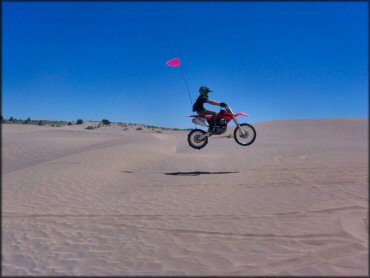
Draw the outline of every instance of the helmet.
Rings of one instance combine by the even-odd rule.
[[[211,92],[213,91],[209,88],[205,86],[201,86],[203,87],[200,87],[199,92],[200,94],[205,95],[209,93],[210,92]]]

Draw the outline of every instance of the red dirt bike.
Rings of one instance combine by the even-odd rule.
[[[230,107],[226,105],[225,109],[221,108],[219,113],[217,115],[217,120],[213,130],[213,135],[220,135],[226,132],[228,123],[233,120],[236,125],[234,132],[234,138],[237,143],[243,146],[247,146],[251,144],[255,141],[256,137],[256,132],[253,126],[249,124],[245,123],[240,123],[237,119],[238,116],[249,116],[247,113],[241,112],[234,114]],[[188,135],[188,142],[190,146],[196,149],[200,149],[206,146],[208,142],[209,133],[201,129],[193,129]],[[207,115],[203,117],[199,115],[189,115],[193,118],[192,121],[193,123],[201,126],[209,126],[209,122],[213,115]]]

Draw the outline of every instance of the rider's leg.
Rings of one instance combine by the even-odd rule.
[[[203,117],[206,115],[212,115],[211,121],[210,119],[209,121],[209,129],[208,131],[211,135],[213,132],[213,127],[215,126],[217,118],[217,112],[210,110],[205,110],[201,111],[198,111],[198,114]]]

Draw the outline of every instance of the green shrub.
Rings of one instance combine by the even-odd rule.
[[[104,119],[100,122],[104,125],[110,125],[111,123],[109,120],[105,119]]]
[[[143,128],[139,127],[137,128],[135,129],[137,130],[143,130]]]
[[[71,126],[73,124],[70,122],[69,121],[67,125]]]
[[[42,126],[43,124],[44,123],[40,120],[38,123],[38,125]]]
[[[91,126],[86,127],[87,130],[94,130],[95,128],[96,127],[89,125]]]
[[[76,124],[83,124],[83,120],[81,119],[77,119]]]

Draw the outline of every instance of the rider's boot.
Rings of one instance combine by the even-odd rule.
[[[210,137],[211,136],[214,134],[214,126],[212,126],[210,125],[207,133],[209,134],[206,134]]]

